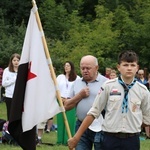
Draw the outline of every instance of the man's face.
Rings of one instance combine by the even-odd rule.
[[[138,76],[140,79],[144,79],[144,72],[145,71],[141,70],[139,71],[138,72]]]
[[[83,79],[88,82],[95,80],[97,74],[98,68],[99,67],[91,63],[87,62],[81,62],[80,67],[80,69]]]
[[[117,67],[122,76],[122,77],[127,78],[128,78],[132,79],[135,75],[138,70],[139,66],[138,67],[137,62],[128,62],[122,61]]]

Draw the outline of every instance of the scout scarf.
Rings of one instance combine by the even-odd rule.
[[[133,85],[134,85],[137,80],[134,78],[134,81],[130,84],[128,85],[123,82],[120,76],[118,78],[118,82],[123,86],[124,90],[124,97],[122,105],[122,113],[127,113],[128,111],[128,95],[129,89],[131,89]]]

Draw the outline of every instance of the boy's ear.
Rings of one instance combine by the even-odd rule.
[[[120,65],[118,63],[116,67],[118,70],[119,72],[120,70]]]

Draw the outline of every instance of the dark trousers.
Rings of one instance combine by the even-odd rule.
[[[137,135],[130,137],[124,138],[120,138],[104,133],[103,144],[103,150],[140,150],[140,144],[139,135]]]
[[[89,129],[87,129],[83,134],[80,139],[75,149],[76,150],[92,150],[93,148],[92,148],[94,144],[94,149],[95,150],[102,150],[102,143],[103,137],[103,133],[102,131],[98,132],[95,132]],[[76,126],[76,131],[78,130],[82,122],[78,120],[77,119]]]
[[[10,114],[11,105],[12,101],[12,98],[5,97],[5,100],[7,112],[7,120],[9,120]]]

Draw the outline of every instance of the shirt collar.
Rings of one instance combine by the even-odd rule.
[[[98,82],[100,79],[100,73],[98,73],[96,79],[93,81],[91,82]],[[86,83],[87,85],[87,81],[84,80],[82,76],[82,81]]]

